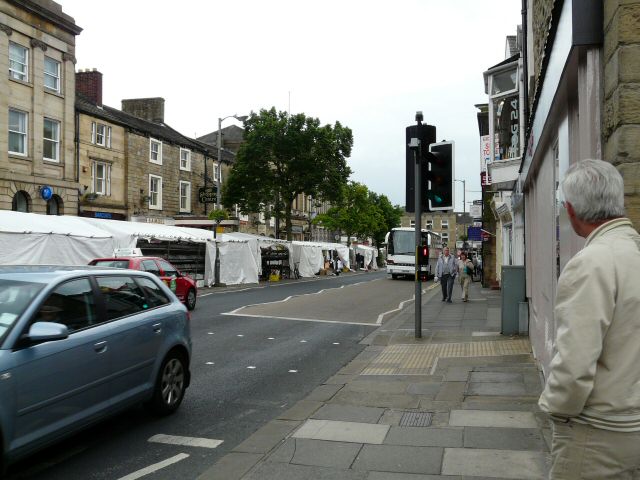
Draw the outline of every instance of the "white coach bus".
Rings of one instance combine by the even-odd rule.
[[[386,271],[394,280],[401,276],[409,276],[413,277],[415,274],[415,228],[407,227],[394,228],[385,235],[386,255]],[[439,237],[436,233],[423,229],[421,232],[421,244],[427,244],[429,247],[429,260],[428,277],[433,277],[437,260],[437,253],[435,248],[433,248],[432,236]]]

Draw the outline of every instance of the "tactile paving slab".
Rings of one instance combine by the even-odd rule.
[[[529,354],[531,350],[529,341],[524,339],[513,339],[515,340],[434,344],[420,345],[395,345],[387,346],[371,364],[361,372],[361,375],[423,375],[428,374],[438,358],[497,356]]]

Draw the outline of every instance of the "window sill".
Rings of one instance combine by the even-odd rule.
[[[180,171],[191,172],[191,169],[189,168],[184,168],[180,167],[179,169]]]
[[[62,166],[61,162],[57,160],[45,158],[43,158],[43,162],[49,165],[60,166]]]
[[[8,152],[8,157],[10,158],[17,159],[25,161],[32,161],[32,159],[30,156],[21,154],[19,153],[12,152]]]
[[[45,86],[44,91],[45,93],[59,98],[64,99],[65,97],[63,93],[49,89],[46,87]]]
[[[162,161],[157,162],[159,161],[148,160],[150,161],[148,162],[156,165],[160,165],[160,166],[162,165]]]
[[[16,83],[29,87],[33,88],[33,83],[31,82],[18,79],[15,78],[11,76],[9,76],[9,80]]]
[[[151,206],[150,204],[149,209],[150,210],[161,211],[162,209],[162,207],[160,206]]]

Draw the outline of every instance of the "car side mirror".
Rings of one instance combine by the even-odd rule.
[[[59,323],[49,322],[37,322],[32,324],[25,338],[32,343],[39,343],[47,341],[61,340],[67,338],[69,335],[68,326]]]

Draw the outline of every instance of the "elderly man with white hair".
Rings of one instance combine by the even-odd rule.
[[[573,230],[586,239],[585,247],[567,263],[558,280],[555,313],[557,331],[554,356],[548,372],[545,388],[539,400],[540,408],[551,415],[553,426],[551,479],[638,479],[640,475],[640,237],[624,214],[624,189],[622,176],[613,165],[599,160],[584,160],[576,163],[568,171],[562,183],[564,202]]]

